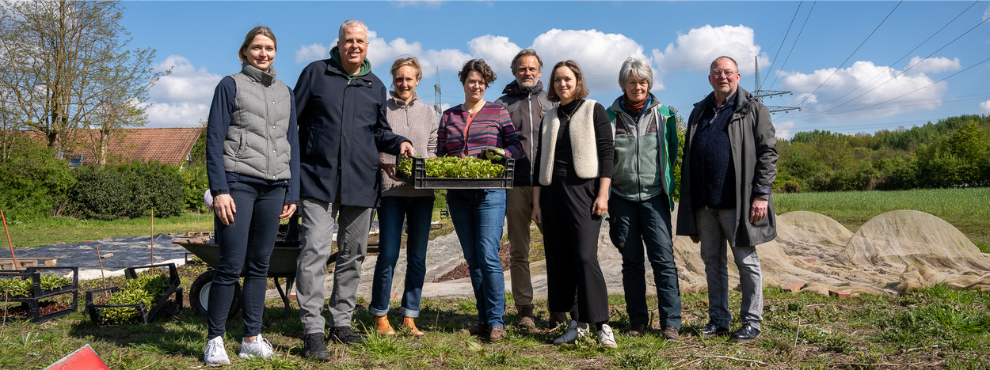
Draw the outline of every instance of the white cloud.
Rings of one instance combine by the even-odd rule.
[[[818,70],[811,74],[781,71],[782,80],[781,89],[794,91],[793,105],[804,101],[803,108],[808,113],[831,112],[810,116],[811,120],[833,119],[863,119],[883,117],[923,110],[931,110],[940,106],[948,85],[945,81],[933,84],[934,80],[923,74],[905,74],[897,76],[901,71],[885,66],[877,66],[868,61],[858,61],[848,68],[839,70],[834,68]],[[822,85],[814,95],[809,94]],[[864,87],[849,93],[861,85]],[[846,100],[851,102],[841,106]]]
[[[608,34],[594,30],[567,30],[553,29],[538,36],[531,45],[542,57],[548,69],[558,61],[572,59],[578,62],[585,74],[586,81],[592,94],[618,90],[617,78],[620,64],[628,57],[648,58],[643,54],[644,48],[634,40],[621,34]],[[468,59],[484,58],[499,77],[491,89],[500,92],[502,86],[513,81],[510,65],[512,59],[523,47],[504,36],[486,35],[474,38],[468,42],[465,49],[423,49],[421,42],[410,42],[400,37],[389,41],[379,37],[375,31],[369,30],[369,60],[381,76],[396,57],[403,55],[415,55],[423,67],[424,78],[431,78],[438,69],[442,71],[458,71]],[[299,47],[296,51],[296,63],[307,63],[312,60],[326,58],[325,51],[329,49],[321,43]],[[663,85],[657,73],[653,90],[663,90]],[[544,70],[543,81],[548,79],[550,71]]]
[[[200,125],[200,121],[206,121],[211,100],[216,87],[223,76],[209,73],[205,67],[196,68],[187,58],[177,55],[171,55],[154,67],[158,70],[172,69],[171,75],[161,77],[150,91],[150,101],[154,104],[146,110],[149,118],[148,127],[195,127]]]
[[[990,19],[990,7],[988,7],[985,11],[982,18],[983,21],[988,21],[986,20]]]
[[[387,73],[393,61],[399,56],[410,55],[417,57],[423,68],[424,78],[432,77],[438,67],[442,70],[459,70],[466,61],[472,59],[471,56],[455,49],[436,50],[432,49],[424,51],[421,42],[409,42],[402,38],[398,38],[388,41],[378,36],[376,31],[368,30],[369,45],[367,58],[374,68],[380,73],[386,73],[378,76],[386,82],[389,78]],[[301,64],[329,57],[328,51],[336,44],[336,38],[330,46],[319,44],[305,45],[296,50],[296,63]]]
[[[989,100],[979,104],[978,109],[980,114],[989,115],[990,115],[990,100]]]
[[[155,103],[146,110],[149,120],[146,127],[197,127],[201,126],[201,122],[206,122],[210,106],[208,99],[206,104],[200,103],[190,103],[186,102],[178,103]]]
[[[950,59],[943,57],[929,58],[925,59],[917,56],[914,56],[907,65],[911,68],[907,73],[917,74],[928,73],[939,73],[947,71],[952,71],[961,69],[961,66],[959,58]]]
[[[790,139],[795,125],[795,121],[789,120],[791,121],[774,122],[773,125],[775,129],[775,136],[779,138]]]
[[[753,74],[755,66],[754,56],[759,57],[759,65],[765,69],[770,67],[769,59],[765,52],[761,53],[761,47],[755,44],[753,29],[742,25],[714,27],[708,25],[690,30],[687,34],[679,34],[675,43],[669,44],[662,53],[659,49],[654,49],[652,55],[654,61],[662,72],[684,70],[707,71],[712,61],[716,58],[723,55],[732,57],[739,65],[739,70],[744,76]]]
[[[573,59],[579,64],[583,72],[590,93],[594,94],[619,90],[618,81],[618,75],[621,64],[629,57],[647,59],[643,52],[644,48],[634,40],[621,34],[608,34],[595,30],[568,30],[553,29],[538,36],[534,41],[532,48],[540,54],[545,63],[544,80],[548,80],[551,73],[550,68],[559,61]],[[662,83],[654,82],[654,90],[663,89]],[[604,106],[612,102],[602,102]]]
[[[301,47],[296,50],[296,55],[295,62],[299,64],[307,63],[317,60],[329,58],[329,54],[330,47],[326,46],[321,43],[315,43],[315,44],[299,46]]]
[[[467,43],[472,55],[476,58],[484,59],[488,65],[492,68],[498,77],[498,82],[502,84],[507,84],[514,79],[511,73],[511,62],[513,58],[522,48],[510,41],[508,37],[502,36],[486,35],[472,39]]]
[[[151,100],[159,102],[195,102],[210,101],[216,86],[223,76],[209,73],[205,67],[196,68],[187,58],[177,55],[171,55],[162,62],[153,67],[157,70],[162,71],[171,68],[171,75],[161,77],[150,92]]]

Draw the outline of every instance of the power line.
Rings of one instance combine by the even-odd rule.
[[[904,54],[904,55],[894,62],[889,64],[890,66],[894,66],[930,40],[968,11],[970,9],[977,4],[981,0],[977,0],[951,20],[930,36],[911,50]],[[867,81],[861,84],[854,89],[841,96],[826,103],[822,104],[822,106],[826,106],[845,97],[846,96],[865,86],[874,79],[882,75],[884,72],[880,72]]]
[[[833,110],[845,105],[873,91],[887,83],[899,77],[915,67],[921,64],[921,62],[910,66],[899,73],[880,84],[869,90],[836,106],[820,112],[818,114]],[[987,22],[990,18],[987,18],[948,43],[926,56],[923,60],[927,59],[936,53],[947,47],[973,30]],[[822,105],[827,105],[827,103]]]
[[[771,62],[771,66],[774,65],[787,37],[796,17],[798,14],[802,4],[803,4],[803,0],[799,4],[796,10],[794,16],[793,14],[792,19],[785,32],[783,40],[782,40],[777,52]],[[764,78],[763,83],[765,83],[766,78],[769,77],[769,74]]]
[[[972,68],[980,65],[990,60],[990,58],[988,58],[944,78],[925,86],[915,90],[888,100],[878,103],[864,107],[848,110],[840,113],[847,113],[866,109],[889,102],[914,93],[932,86],[947,79],[966,71]]]
[[[778,70],[782,70],[786,64],[798,41],[803,33],[803,31],[809,20],[814,8],[818,1],[816,0],[812,5],[804,22],[787,55],[784,61],[778,69]],[[776,76],[770,86],[773,87],[779,75],[779,73],[774,75]]]
[[[797,106],[802,106],[805,101],[827,83],[834,74],[846,64],[855,54],[872,36],[885,22],[893,13],[903,2],[903,0],[901,0],[880,23],[846,59],[845,61],[828,76],[813,92],[805,97]]]

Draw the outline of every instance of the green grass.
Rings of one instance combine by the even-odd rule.
[[[883,213],[895,210],[915,210],[925,212],[940,217],[957,228],[970,238],[984,253],[990,253],[990,188],[963,188],[959,189],[927,189],[896,191],[842,192],[822,193],[799,193],[775,194],[773,199],[777,214],[800,210],[816,212],[829,216],[854,232],[868,220]]]
[[[8,224],[10,237],[15,247],[32,247],[60,243],[77,243],[89,240],[95,240],[112,237],[150,235],[152,231],[152,221],[150,217],[108,221],[97,220],[77,219],[66,217],[51,217],[51,218],[29,221],[15,222]],[[180,216],[168,218],[154,218],[154,234],[199,231],[213,231],[213,217],[211,213],[204,213],[200,214],[187,212]]]
[[[282,356],[271,361],[243,360],[236,357],[243,328],[239,314],[229,321],[226,342],[233,369],[321,369],[329,367],[347,369],[648,369],[669,368],[692,369],[755,368],[767,369],[914,368],[985,369],[990,361],[990,293],[974,291],[955,291],[939,285],[919,292],[898,296],[863,296],[841,299],[806,293],[795,294],[774,288],[765,289],[764,331],[757,340],[739,345],[725,338],[700,338],[696,333],[707,321],[707,296],[695,293],[683,295],[683,324],[680,342],[663,341],[657,330],[637,339],[624,334],[629,326],[622,296],[609,296],[611,318],[620,348],[613,350],[602,349],[592,337],[571,345],[556,347],[549,344],[565,328],[524,330],[509,326],[507,338],[497,344],[456,332],[474,323],[474,300],[424,299],[417,325],[428,334],[420,339],[400,330],[395,338],[371,335],[364,344],[350,347],[330,343],[331,365],[301,359],[302,329],[294,302],[288,319],[281,320],[281,301],[269,300],[267,310],[273,321],[262,333]],[[206,340],[205,320],[187,309],[173,318],[142,325],[95,326],[81,312],[41,325],[18,321],[4,322],[0,328],[0,368],[41,369],[88,342],[112,369],[165,369],[201,367],[202,350]],[[362,306],[354,313],[353,328],[370,332],[374,317]],[[185,287],[207,267],[193,264],[179,269]],[[547,322],[546,301],[537,301],[537,324],[543,327]],[[730,292],[730,305],[739,307],[740,294]],[[98,281],[86,281],[82,288],[91,289],[104,285]],[[505,317],[508,324],[517,319],[511,306]],[[401,319],[395,309],[389,317],[395,327]],[[115,278],[107,284],[118,285],[121,278]],[[656,316],[655,300],[650,306]]]

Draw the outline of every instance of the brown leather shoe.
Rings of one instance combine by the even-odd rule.
[[[496,326],[491,329],[489,336],[489,342],[496,342],[501,340],[505,338],[507,334],[503,326]]]
[[[458,333],[467,334],[474,336],[488,335],[489,331],[487,325],[482,324],[477,322],[476,324],[466,329],[461,329]]]
[[[386,316],[375,316],[374,324],[376,332],[381,335],[395,336],[395,332],[391,326]]]
[[[524,305],[520,306],[516,306],[518,312],[519,318],[518,327],[530,329],[535,327],[535,323],[533,317],[533,305]]]
[[[414,322],[414,318],[410,317],[404,317],[402,324],[402,326],[409,330],[411,334],[417,337],[421,337],[425,335],[425,333],[419,330],[416,326]]]
[[[675,341],[679,340],[679,334],[678,329],[672,326],[668,326],[664,328],[663,327],[662,334],[663,338],[670,341]]]

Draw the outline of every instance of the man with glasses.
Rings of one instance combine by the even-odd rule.
[[[709,80],[714,92],[695,105],[688,119],[681,178],[681,202],[678,210],[677,235],[689,235],[694,242],[699,242],[707,278],[710,322],[700,331],[703,336],[729,335],[732,317],[728,305],[729,288],[726,249],[727,242],[739,271],[742,300],[740,312],[743,325],[730,336],[737,341],[751,340],[760,335],[763,309],[761,264],[755,246],[772,240],[777,236],[771,193],[776,174],[775,132],[768,109],[751,94],[737,85],[741,77],[736,61],[730,57],[722,56],[711,62]]]

